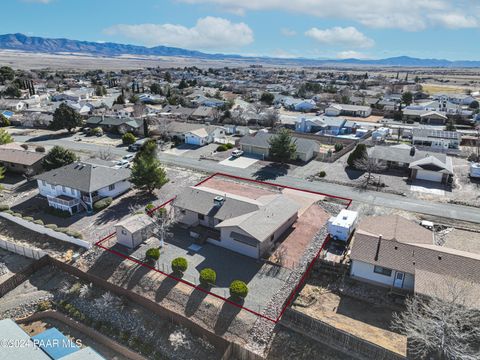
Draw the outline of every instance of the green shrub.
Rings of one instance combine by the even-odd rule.
[[[137,139],[134,134],[133,134],[129,132],[127,133],[125,133],[122,137],[122,143],[125,145],[130,145],[136,142]]]
[[[233,149],[234,147],[234,145],[230,143],[228,143],[224,145],[228,148],[226,149]]]
[[[13,215],[14,213],[15,212],[9,209],[2,211],[8,214]]]
[[[182,257],[179,257],[172,260],[171,264],[173,272],[178,272],[182,273],[186,271],[188,267],[188,263],[186,259]]]
[[[44,226],[46,227],[46,228],[54,230],[57,230],[58,226],[55,224],[48,224]]]
[[[0,212],[5,212],[10,209],[9,205],[5,204],[0,204]]]
[[[34,218],[29,216],[22,218],[27,221],[33,222],[34,220]]]
[[[344,148],[343,144],[339,143],[336,143],[334,146],[334,148],[335,152],[339,152],[340,151]]]
[[[323,171],[320,171],[318,175],[322,178],[326,176],[326,172],[322,170]]]
[[[96,211],[100,211],[110,206],[113,200],[111,197],[109,197],[99,200],[93,204],[93,209]]]
[[[13,212],[13,214],[12,215],[16,217],[22,218],[24,216],[22,214],[17,212]]]
[[[155,207],[152,203],[148,203],[150,204],[147,204],[145,208],[145,212],[147,212],[147,213],[154,209]]]
[[[223,145],[219,145],[216,150],[218,152],[223,152],[228,150],[228,147],[226,145],[222,144]]]
[[[231,297],[235,298],[239,298],[243,299],[247,296],[248,292],[248,288],[245,282],[238,280],[234,280],[230,285],[229,289]]]
[[[38,219],[39,220],[34,220],[33,222],[38,225],[42,225],[43,227],[44,223],[42,220]]]
[[[42,301],[37,304],[37,311],[46,311],[52,309],[52,303],[50,301],[46,300],[44,301]]]
[[[35,149],[36,152],[44,153],[46,151],[45,148],[46,147],[41,146],[37,146]]]
[[[158,260],[160,256],[160,252],[159,248],[151,248],[146,251],[146,255],[147,259],[155,260],[156,261]]]
[[[64,227],[59,227],[55,230],[58,232],[65,233],[66,235],[69,230],[68,228]]]
[[[215,285],[216,281],[216,273],[213,269],[209,268],[205,268],[200,271],[200,278],[199,278],[201,285],[205,286],[214,285]]]

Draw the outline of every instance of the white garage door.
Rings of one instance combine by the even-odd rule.
[[[442,177],[443,175],[441,173],[424,170],[419,170],[417,173],[417,174],[416,178],[420,180],[424,180],[436,182],[440,182],[442,181]]]

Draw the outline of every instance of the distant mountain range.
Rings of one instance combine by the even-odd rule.
[[[88,54],[96,56],[115,57],[122,55],[183,57],[216,60],[228,59],[249,62],[261,62],[273,64],[292,64],[308,66],[371,66],[398,67],[446,67],[450,68],[459,67],[480,67],[480,61],[452,61],[441,59],[423,59],[404,56],[376,60],[368,59],[313,59],[299,58],[289,59],[266,57],[247,57],[239,55],[213,54],[173,47],[162,46],[150,47],[120,44],[107,42],[103,43],[62,39],[56,39],[28,36],[18,33],[12,34],[0,35],[0,49],[53,54],[64,53],[73,53]]]

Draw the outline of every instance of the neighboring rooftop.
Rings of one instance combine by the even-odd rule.
[[[0,148],[0,162],[6,162],[23,165],[30,166],[42,160],[46,154],[38,152],[8,148]]]

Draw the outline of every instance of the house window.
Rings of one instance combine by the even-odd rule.
[[[205,218],[206,217],[202,214],[198,214],[198,219],[200,220],[204,220]]]
[[[379,266],[375,266],[374,268],[374,272],[378,274],[384,275],[390,277],[392,273],[392,270],[390,269]]]
[[[121,232],[123,235],[127,235],[127,231],[124,229],[122,229]]]
[[[109,184],[109,191],[111,191],[115,189],[115,184],[111,184],[110,186]]]
[[[46,183],[43,179],[41,182],[43,186],[46,186]]]

